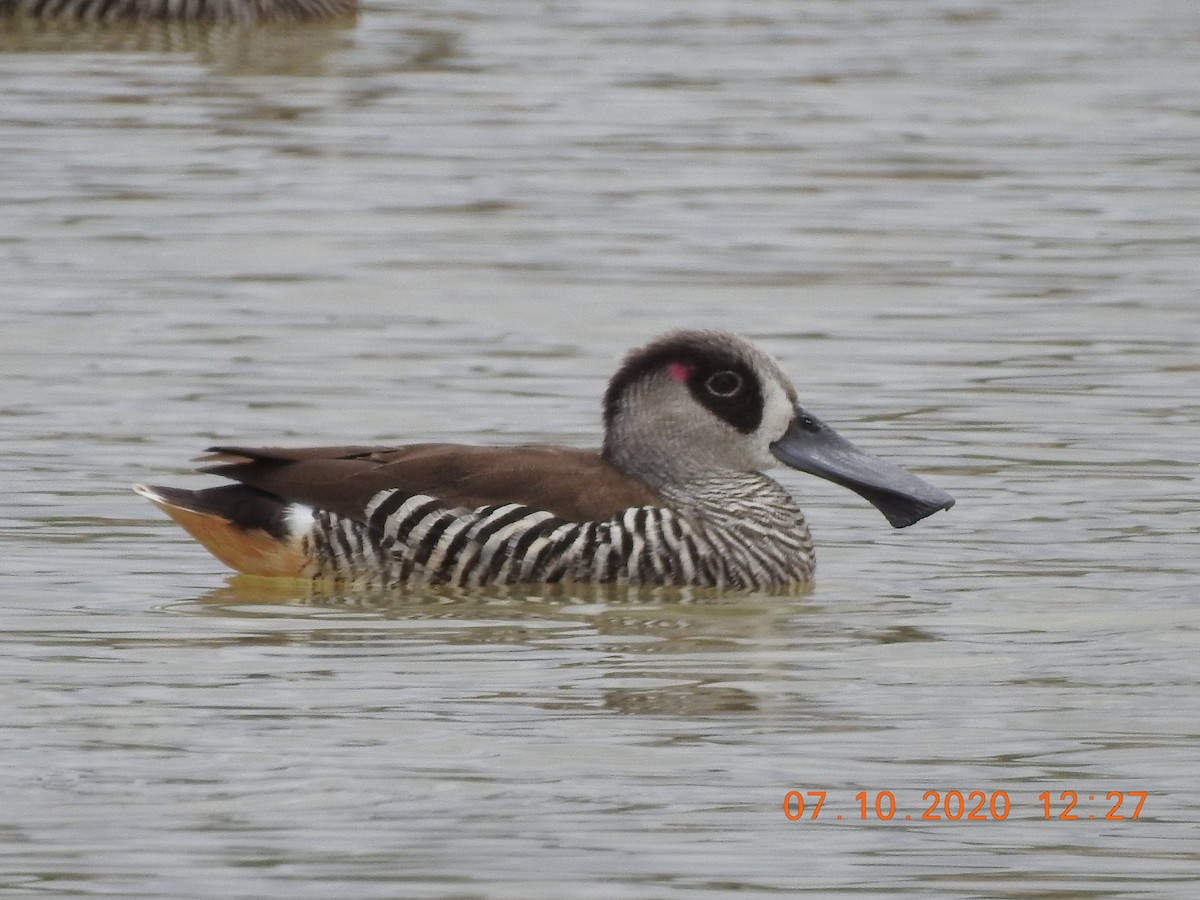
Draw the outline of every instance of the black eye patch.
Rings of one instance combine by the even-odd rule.
[[[623,408],[631,388],[645,379],[665,374],[672,380],[684,384],[693,400],[741,433],[751,434],[761,426],[764,410],[764,394],[757,373],[740,344],[709,332],[685,331],[671,334],[629,354],[610,382],[604,397],[604,417],[606,429],[610,428]]]
[[[689,391],[697,402],[740,432],[746,434],[754,432],[762,422],[764,401],[761,386],[755,374],[743,364],[737,361],[706,359],[701,358],[690,361],[688,383]]]

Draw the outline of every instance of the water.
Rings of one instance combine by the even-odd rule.
[[[68,30],[6,24],[0,39],[0,420],[2,677],[0,890],[17,895],[152,897],[660,897],[850,893],[869,896],[1193,896],[1200,873],[1198,584],[1200,421],[1200,166],[1200,17],[1192,3],[843,2],[492,4],[370,4],[352,28]],[[602,384],[625,349],[678,325],[727,327],[755,336],[798,380],[805,404],[859,443],[909,466],[959,498],[955,509],[897,533],[855,495],[791,472],[779,476],[802,497],[819,545],[820,579],[811,594],[788,598],[538,594],[317,595],[235,579],[126,486],[135,480],[201,485],[186,461],[211,442],[552,441],[594,446]],[[928,791],[1010,796],[1008,819],[922,821]],[[788,821],[783,798],[790,791],[827,793],[818,819]],[[1126,820],[1104,821],[1117,791]],[[1075,791],[1077,821],[1057,819]]]

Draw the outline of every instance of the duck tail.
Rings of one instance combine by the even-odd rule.
[[[311,523],[311,510],[267,492],[241,485],[229,485],[195,491],[152,485],[134,485],[132,490],[154,504],[180,525],[220,561],[236,571],[251,575],[274,577],[309,577],[307,570],[309,562],[302,539],[304,531],[296,528],[301,512]]]

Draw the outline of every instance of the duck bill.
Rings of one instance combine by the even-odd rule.
[[[848,488],[871,502],[895,528],[907,527],[941,509],[949,509],[955,502],[953,497],[903,469],[876,457],[856,447],[827,425],[797,405],[794,418],[785,434],[770,447],[773,455],[784,464]]]

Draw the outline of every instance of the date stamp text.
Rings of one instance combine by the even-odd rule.
[[[1072,790],[1040,792],[1034,802],[1019,800],[1016,805],[1007,791],[961,790],[926,790],[918,800],[901,795],[901,800],[890,790],[858,791],[849,804],[827,804],[827,791],[794,789],[786,792],[783,803],[784,817],[793,822],[822,820],[876,822],[902,821],[935,822],[997,822],[1007,820],[1011,814],[1021,818],[1039,818],[1046,821],[1133,821],[1139,819],[1148,795],[1147,791],[1115,791],[1083,793]]]

